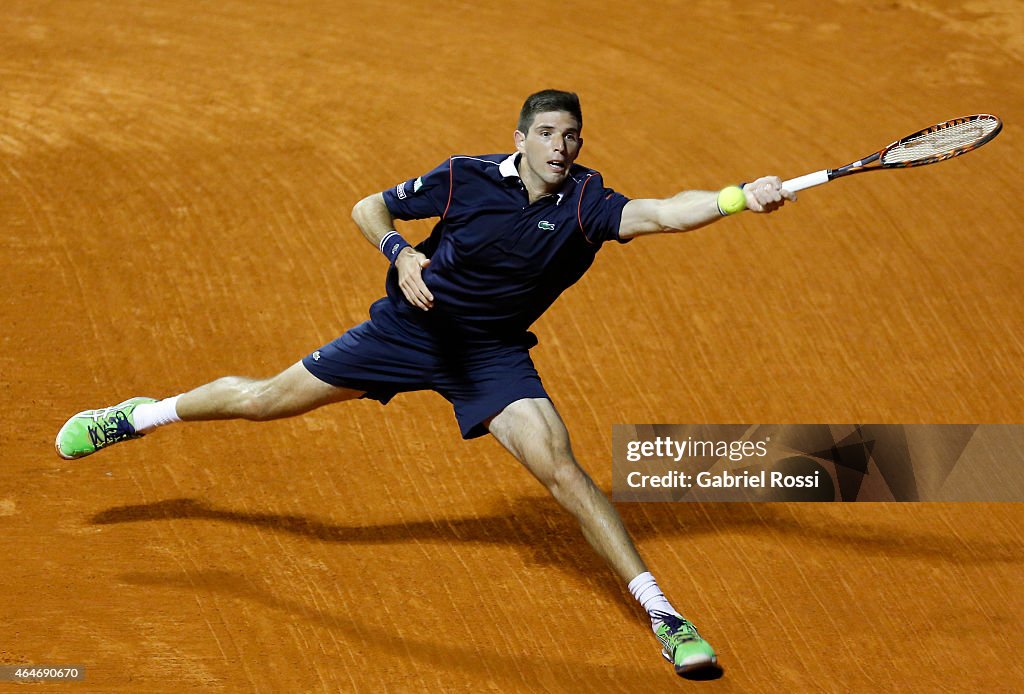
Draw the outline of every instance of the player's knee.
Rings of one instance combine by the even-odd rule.
[[[555,497],[560,499],[577,498],[586,488],[589,481],[588,477],[575,461],[570,454],[557,457],[547,481],[547,487]]]
[[[534,432],[533,439],[534,455],[546,461],[542,467],[547,470],[547,474],[542,477],[542,481],[553,492],[560,490],[570,490],[579,484],[582,471],[577,464],[574,457],[567,437],[564,433],[564,428],[548,427]]]
[[[237,413],[242,418],[253,421],[266,421],[276,418],[278,409],[277,399],[273,389],[269,387],[269,381],[257,381],[246,379],[236,378],[234,384],[237,394],[236,401]]]

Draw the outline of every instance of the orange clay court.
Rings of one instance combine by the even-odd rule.
[[[614,423],[1020,423],[1024,378],[1024,290],[1020,164],[1024,156],[1024,7],[1008,0],[842,0],[835,2],[468,3],[83,1],[59,4],[8,0],[0,11],[0,220],[3,264],[2,403],[0,664],[84,665],[86,682],[36,685],[30,691],[131,692],[1015,692],[1024,688],[1019,645],[1024,618],[1024,507],[1012,504],[618,504],[661,587],[718,650],[725,677],[703,683],[675,678],[632,599],[542,487],[491,438],[462,442],[447,402],[431,393],[339,405],[283,422],[179,425],[75,463],[54,455],[53,436],[68,415],[134,395],[169,396],[224,374],[269,376],[365,318],[368,305],[382,294],[386,262],[348,217],[357,199],[428,170],[449,155],[511,151],[516,114],[526,94],[548,87],[575,89],[583,99],[586,144],[579,162],[602,171],[609,185],[631,197],[665,197],[685,188],[713,189],[769,172],[787,178],[850,161],[923,126],[966,113],[995,112],[1007,123],[1002,136],[976,153],[931,167],[854,177],[801,193],[799,202],[767,217],[746,213],[697,232],[606,246],[591,272],[539,321],[533,357],[569,428],[577,455],[604,490],[611,486],[611,428]],[[427,235],[429,223],[400,226],[410,241]]]

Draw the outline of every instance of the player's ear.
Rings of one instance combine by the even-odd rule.
[[[525,153],[525,145],[526,135],[517,129],[514,133],[514,142],[517,150],[521,153]]]

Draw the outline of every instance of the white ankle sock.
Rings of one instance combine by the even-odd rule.
[[[634,597],[648,613],[652,622],[652,629],[656,628],[660,620],[651,614],[654,610],[674,614],[679,614],[667,599],[650,572],[644,572],[633,579],[628,583],[628,588]]]
[[[147,433],[160,426],[181,421],[176,410],[176,402],[180,396],[175,396],[150,404],[139,404],[133,412],[133,419],[136,430],[140,433]]]

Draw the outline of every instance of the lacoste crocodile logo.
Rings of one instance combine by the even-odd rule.
[[[538,228],[548,231],[552,231],[555,230],[555,224],[547,221],[540,221],[538,224]]]

